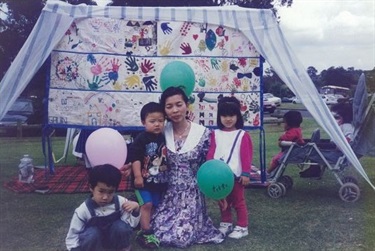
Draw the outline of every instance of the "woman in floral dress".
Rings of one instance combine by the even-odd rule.
[[[205,127],[192,122],[186,119],[188,108],[188,98],[181,88],[174,87],[170,87],[163,92],[160,102],[165,107],[165,112],[169,121],[165,128],[165,135],[168,152],[167,153],[169,175],[168,188],[162,200],[154,212],[152,219],[152,225],[156,236],[160,241],[162,245],[174,246],[184,248],[196,243],[218,243],[222,242],[224,238],[218,229],[214,227],[212,220],[208,217],[206,207],[204,195],[198,189],[196,175],[200,166],[205,160],[208,151],[210,131]]]

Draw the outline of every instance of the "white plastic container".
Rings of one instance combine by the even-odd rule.
[[[19,169],[19,182],[27,183],[31,183],[34,182],[33,176],[34,172],[34,167],[32,162],[32,158],[27,154],[25,154],[21,160],[20,158],[20,163],[18,167]]]

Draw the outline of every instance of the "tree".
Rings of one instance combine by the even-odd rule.
[[[264,87],[263,92],[267,92],[272,93],[276,96],[281,97],[289,97],[293,96],[293,94],[287,86],[279,77],[275,71],[271,68],[266,68],[263,78]]]
[[[5,15],[5,19],[0,19],[0,32],[1,36],[0,43],[0,77],[2,78],[6,71],[26,40],[37,20],[45,3],[46,0],[2,0],[0,3],[1,9],[7,9],[7,12],[1,12]]]
[[[351,71],[346,70],[342,67],[338,67],[336,68],[332,66],[328,69],[321,72],[320,77],[321,86],[329,85],[333,85],[338,86],[350,88],[358,83],[357,82],[358,77],[353,68],[348,68],[353,70]]]

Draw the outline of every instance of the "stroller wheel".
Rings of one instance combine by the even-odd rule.
[[[342,182],[344,183],[348,183],[350,182],[355,184],[358,185],[358,182],[356,178],[352,176],[346,176],[342,178]]]
[[[278,198],[279,198],[284,195],[286,190],[284,185],[283,185],[280,183],[271,183],[267,188],[267,192],[270,197],[275,199]]]
[[[340,199],[344,201],[345,202],[354,202],[358,200],[360,196],[360,191],[359,187],[355,184],[350,182],[344,184],[340,187],[339,192]]]
[[[282,191],[282,196],[285,196],[286,194],[287,189],[286,188],[284,184],[280,182],[277,182],[277,184],[281,187]]]
[[[292,188],[293,184],[293,180],[290,176],[286,175],[281,176],[278,180],[278,182],[282,183],[285,187],[287,189],[288,189]]]

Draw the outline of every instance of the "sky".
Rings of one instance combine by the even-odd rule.
[[[297,56],[305,67],[314,66],[319,72],[332,66],[346,68],[351,67],[362,70],[371,70],[375,68],[375,0],[294,0],[291,8],[282,7],[278,10],[281,17],[280,26],[288,42]]]

